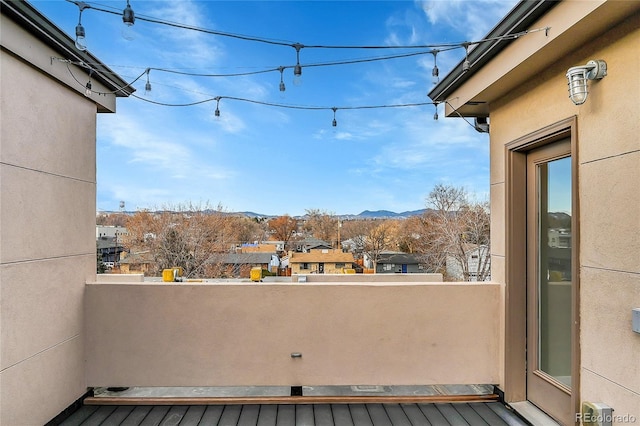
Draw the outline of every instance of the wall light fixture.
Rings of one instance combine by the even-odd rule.
[[[572,102],[576,105],[581,105],[586,101],[588,94],[588,87],[587,80],[601,79],[607,75],[607,66],[605,61],[601,60],[590,60],[585,66],[570,67],[566,74],[568,81],[569,96]]]

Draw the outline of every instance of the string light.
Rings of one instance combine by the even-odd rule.
[[[285,68],[282,66],[278,67],[278,69],[280,73],[280,75],[279,92],[282,94],[280,95],[284,95],[285,90],[286,92],[286,87],[283,78],[283,73]]]
[[[151,91],[152,89],[149,78],[150,68],[147,68],[146,71],[146,78],[145,91],[145,95],[148,95]]]
[[[90,6],[82,2],[78,2],[77,5],[79,9],[79,20],[75,30],[76,37],[75,42],[75,47],[82,51],[87,51],[86,40],[86,35],[85,30],[81,22],[82,14],[85,9],[90,8]]]
[[[338,108],[337,107],[333,107],[331,108],[333,111],[333,116],[332,127],[336,127],[337,126],[336,113]]]
[[[438,103],[436,102],[434,103],[435,111],[433,118],[435,120],[433,121],[437,121],[439,117],[438,114]]]
[[[467,42],[460,44],[463,46],[465,50],[465,61],[463,62],[462,69],[463,72],[467,72],[470,68],[470,63],[468,55],[469,51],[469,44],[471,44]]]
[[[437,84],[439,80],[439,70],[437,66],[437,55],[439,51],[440,50],[434,49],[432,52],[434,59],[434,66],[432,70],[432,79],[434,84]]]
[[[214,116],[217,118],[215,119],[219,119],[220,116],[219,103],[222,97],[218,96],[213,99],[216,101],[216,108],[214,114]]]
[[[133,40],[134,36],[132,29],[135,22],[135,14],[132,8],[131,8],[129,0],[127,0],[127,4],[122,14],[122,20],[124,24],[124,27],[122,31],[122,35],[124,39],[129,40]]]
[[[294,85],[298,86],[302,84],[302,66],[301,68],[299,57],[301,48],[305,47],[300,43],[296,43],[292,46],[295,48],[296,52],[296,64],[294,68]]]

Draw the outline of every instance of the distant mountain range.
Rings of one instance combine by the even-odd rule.
[[[358,214],[335,214],[341,219],[347,220],[350,219],[400,219],[423,215],[428,209],[420,209],[422,210],[407,211],[399,213],[386,210],[378,210],[374,211],[366,210]],[[278,217],[271,215],[266,215],[248,211],[246,212],[240,212],[234,213],[248,216],[249,217]],[[304,217],[304,215],[300,216],[295,216],[300,218]]]
[[[336,216],[343,220],[356,219],[405,219],[414,216],[421,216],[430,209],[420,209],[422,210],[407,211],[399,213],[386,210],[378,210],[374,211],[366,210],[358,214],[336,214]],[[247,211],[242,212],[223,212],[228,215],[241,215],[253,218],[273,218],[281,215],[270,215]],[[135,211],[100,211],[97,213],[101,214],[122,213],[128,215],[132,215],[136,213]],[[300,216],[293,216],[297,218],[304,218],[305,214]],[[218,211],[212,210],[208,212],[213,213]],[[158,214],[161,211],[157,211]]]

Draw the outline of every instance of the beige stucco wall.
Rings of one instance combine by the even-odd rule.
[[[3,49],[0,58],[1,77],[0,88],[0,265],[0,425],[44,424],[86,392],[83,364],[84,356],[84,322],[83,299],[85,281],[95,276],[95,199],[96,183],[95,148],[96,104]],[[39,60],[51,67],[51,52],[17,28],[3,16],[2,27],[2,46]],[[13,45],[21,36],[25,44],[21,47]]]
[[[496,383],[499,379],[500,321],[497,314],[502,303],[500,285],[489,283],[422,283],[410,284],[384,283],[353,285],[333,284],[243,284],[103,283],[88,284],[86,293],[87,337],[87,379],[90,386],[361,385],[405,385],[459,383]],[[300,352],[303,358],[291,359],[292,352]]]
[[[640,82],[637,71],[640,67],[640,15],[636,15],[555,63],[527,84],[491,105],[491,142],[492,276],[497,282],[505,282],[505,144],[531,132],[573,116],[577,116],[579,176],[580,230],[580,288],[581,400],[603,402],[613,406],[616,414],[629,414],[640,420],[640,335],[631,331],[631,308],[640,306],[640,176]],[[568,98],[565,73],[569,67],[584,64],[591,59],[604,59],[608,66],[608,76],[600,81],[589,83],[589,98],[583,106],[574,106]]]

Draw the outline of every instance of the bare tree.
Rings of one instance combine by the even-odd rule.
[[[305,210],[307,217],[305,224],[305,229],[309,232],[316,238],[333,244],[337,239],[339,219],[334,215],[336,214],[317,209],[310,209]]]
[[[283,241],[285,249],[287,247],[289,242],[292,238],[294,234],[298,227],[298,221],[295,219],[287,215],[283,215],[275,218],[268,221],[268,226],[274,237],[278,240]]]
[[[375,271],[382,252],[388,248],[391,241],[391,223],[388,221],[384,221],[371,229],[365,239],[363,253],[369,257],[373,263],[373,269]]]
[[[448,277],[462,279],[466,281],[473,280],[484,281],[490,275],[490,239],[489,235],[490,219],[488,203],[474,202],[470,200],[466,191],[462,188],[439,184],[429,193],[428,204],[433,210],[429,210],[422,218],[422,224],[425,240],[421,246],[422,254],[429,269],[442,273],[447,276],[447,262],[453,262],[461,271],[461,277]]]

